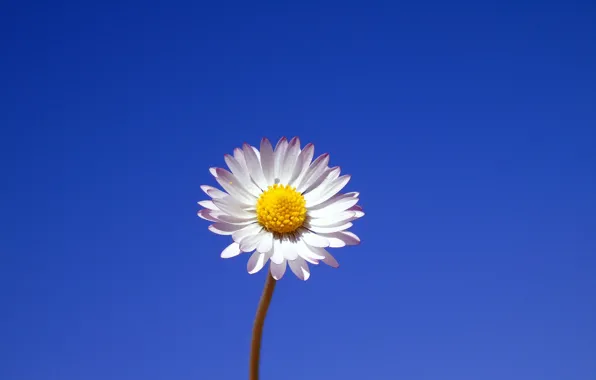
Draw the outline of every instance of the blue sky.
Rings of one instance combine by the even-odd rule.
[[[423,2],[125,2],[14,1],[4,4],[1,19],[0,153],[2,172],[0,263],[0,378],[8,380],[181,380],[246,378],[251,324],[265,276],[246,274],[246,256],[225,261],[218,256],[229,240],[210,233],[196,214],[203,184],[215,185],[207,168],[224,165],[223,155],[244,143],[297,135],[353,177],[345,191],[359,191],[366,216],[353,227],[364,243],[334,252],[342,267],[314,267],[308,283],[287,275],[278,285],[266,326],[263,346],[262,379],[518,380],[593,380],[596,376],[596,176],[596,85],[595,4],[587,1]]]

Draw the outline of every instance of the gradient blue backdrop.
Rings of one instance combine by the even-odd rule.
[[[229,239],[211,234],[196,214],[203,184],[215,184],[207,168],[223,165],[223,155],[245,141],[256,145],[262,137],[300,136],[303,142],[314,142],[317,153],[330,152],[332,164],[353,175],[348,191],[359,191],[367,215],[354,227],[364,244],[335,251],[342,268],[315,267],[307,284],[289,276],[278,285],[264,335],[262,379],[555,380],[596,380],[596,32],[596,5],[590,1],[339,2],[141,2],[13,1],[1,5],[1,107],[0,372],[1,380],[233,380],[245,378],[252,320],[265,276],[246,274],[246,256],[226,261],[218,258]]]

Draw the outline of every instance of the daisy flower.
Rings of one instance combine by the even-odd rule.
[[[258,149],[245,143],[242,148],[235,148],[233,155],[225,155],[224,159],[229,169],[211,168],[210,171],[224,191],[205,185],[200,187],[212,200],[197,202],[204,208],[198,212],[198,216],[212,223],[208,228],[218,235],[230,235],[234,241],[220,253],[222,258],[232,258],[244,252],[253,252],[248,260],[247,269],[250,274],[258,273],[269,260],[271,276],[276,280],[282,279],[288,265],[292,271],[299,279],[306,280],[310,277],[309,263],[317,265],[321,261],[333,267],[339,267],[338,263],[326,248],[335,248],[359,244],[360,240],[356,235],[348,231],[353,221],[363,216],[362,208],[357,205],[359,193],[354,192],[339,194],[350,180],[350,175],[340,175],[340,167],[329,167],[329,154],[323,154],[313,161],[314,147],[311,143],[301,149],[300,140],[296,137],[289,141],[285,138],[281,138],[274,149],[268,139],[263,138]]]

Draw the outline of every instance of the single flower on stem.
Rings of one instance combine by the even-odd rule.
[[[365,215],[358,204],[359,192],[339,193],[351,179],[349,175],[340,175],[340,167],[329,167],[329,154],[323,154],[314,160],[314,146],[309,143],[302,150],[297,136],[289,141],[285,138],[281,138],[274,149],[267,138],[261,139],[260,150],[247,144],[235,149],[233,155],[225,155],[224,159],[229,169],[211,168],[210,171],[224,191],[205,185],[200,187],[212,199],[199,202],[203,209],[198,212],[199,217],[212,222],[208,229],[219,235],[230,235],[233,242],[222,251],[221,258],[231,258],[243,253],[252,253],[247,263],[247,269],[250,274],[257,273],[270,261],[270,269],[255,320],[251,349],[250,380],[258,380],[260,345],[264,321],[276,282],[284,276],[287,266],[299,279],[307,281],[310,276],[309,263],[316,265],[321,261],[335,269],[339,264],[327,249],[360,244],[360,239],[349,230],[353,221]]]

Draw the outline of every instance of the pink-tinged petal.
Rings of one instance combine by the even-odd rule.
[[[209,168],[209,172],[216,178],[217,178],[216,168]]]
[[[265,138],[263,138],[260,145],[261,157],[261,163],[263,174],[268,185],[274,184],[275,176],[275,161],[273,148],[269,140]]]
[[[239,148],[235,148],[234,151],[234,157],[238,162],[244,169],[247,172],[249,172],[245,157],[243,152],[242,149]]]
[[[349,220],[352,221],[360,218],[364,216],[365,214],[364,212],[360,211],[353,211],[355,215],[354,216],[354,217]]]
[[[198,202],[199,205],[207,209],[215,211],[220,211],[220,209],[215,205],[213,201],[209,201],[205,200],[207,201],[202,201]]]
[[[355,192],[351,192],[349,193],[345,193],[337,194],[326,201],[318,205],[314,206],[310,208],[312,210],[316,210],[321,209],[335,202],[340,199],[347,198],[358,198],[357,193]]]
[[[341,247],[360,244],[360,240],[358,236],[351,232],[347,231],[341,231],[332,233],[324,234],[320,234],[328,240],[330,244],[329,247],[334,248],[339,248]]]
[[[326,238],[318,234],[316,234],[312,232],[305,229],[301,229],[300,236],[304,241],[306,243],[312,246],[325,248],[323,247],[328,247],[330,243],[329,242]]]
[[[218,216],[222,215],[222,213],[218,211],[208,210],[209,209],[204,209],[199,211],[198,211],[197,215],[201,218],[208,221],[213,222],[219,222]]]
[[[321,190],[316,189],[309,193],[305,194],[304,199],[305,197],[307,208],[315,206],[324,202],[329,199],[340,191],[346,186],[349,181],[351,177],[350,175],[345,175],[331,181],[327,186],[321,186],[320,188]]]
[[[260,252],[259,251],[255,251],[248,260],[247,265],[247,270],[249,274],[254,274],[260,271],[265,265],[269,258],[269,254]]]
[[[262,231],[254,235],[248,236],[241,241],[240,245],[240,249],[244,252],[251,252],[255,250],[260,243],[263,238],[265,237],[266,231]]]
[[[233,174],[224,169],[219,169],[219,167],[216,171],[217,175],[216,180],[228,193],[242,203],[250,206],[255,205],[257,200],[257,196],[251,194]]]
[[[327,183],[330,183],[332,181],[336,180],[339,176],[341,172],[341,167],[337,166],[336,166],[332,168],[331,168],[330,172],[326,179],[325,179]]]
[[[329,154],[326,153],[316,158],[309,167],[300,181],[296,181],[296,185],[297,191],[302,193],[318,180],[325,172],[328,166],[329,160]]]
[[[241,252],[239,248],[239,244],[234,242],[227,247],[223,250],[220,256],[225,259],[234,257],[239,255]]]
[[[312,247],[308,246],[308,247],[316,256],[321,258],[321,262],[322,261],[326,264],[334,268],[340,267],[339,266],[339,264],[331,254],[326,249],[317,247]]]
[[[322,261],[326,264],[330,266],[335,268],[339,267],[339,264],[335,259],[326,249],[315,247],[308,247],[310,250],[314,252],[317,256],[322,257]]]
[[[209,226],[208,229],[213,232],[220,235],[231,235],[244,227],[245,226],[238,225],[234,225],[222,222],[218,222]]]
[[[255,146],[251,146],[251,147],[253,151],[257,157],[260,163],[261,159],[260,153],[259,151]]]
[[[280,280],[283,276],[285,274],[287,263],[286,265],[286,260],[282,260],[282,262],[278,264],[272,261],[271,260],[270,266],[270,270],[272,277],[276,280]]]
[[[303,240],[299,240],[297,247],[298,251],[298,255],[310,263],[318,266],[318,261],[323,259],[325,257],[317,253],[313,248],[306,244]],[[324,249],[322,248],[316,248],[319,249]]]
[[[316,210],[324,208],[341,199],[346,198],[352,198],[357,199],[360,193],[356,192],[348,192],[350,193],[338,194],[337,194],[332,197],[326,201],[310,208],[310,210]]]
[[[304,191],[303,195],[309,194],[311,192],[319,192],[323,189],[327,187],[331,182],[339,176],[340,171],[340,167],[335,167],[333,168],[328,168],[324,170],[326,171]]]
[[[215,188],[212,189],[208,191],[208,195],[213,199],[217,199],[225,197],[229,195],[227,193]]]
[[[257,247],[257,251],[262,252],[268,252],[272,251],[273,247],[273,241],[274,237],[272,233],[264,230],[265,234],[263,238]]]
[[[247,169],[240,164],[233,156],[229,155],[225,155],[224,159],[226,163],[230,169],[232,173],[237,179],[240,185],[246,189],[250,194],[256,198],[260,195],[262,191],[252,182],[250,175]]]
[[[322,261],[326,264],[334,268],[338,268],[340,266],[336,259],[329,253],[327,252],[324,259]]]
[[[242,225],[246,225],[257,222],[257,219],[255,215],[253,215],[245,217],[239,217],[231,215],[221,213],[221,214],[216,216],[218,220],[226,223],[233,224]]]
[[[263,190],[267,189],[267,182],[265,179],[259,159],[253,150],[251,146],[245,143],[243,146],[243,151],[249,171],[251,177],[259,188]]]
[[[249,211],[245,208],[246,206],[240,203],[230,196],[219,199],[215,199],[212,201],[218,209],[230,215],[240,218],[247,218],[255,215],[255,213]]]
[[[235,242],[240,243],[246,238],[250,236],[258,234],[261,231],[262,227],[258,223],[254,223],[247,226],[240,226],[243,227],[243,228],[236,231],[232,234],[232,238]]]
[[[278,142],[275,148],[274,155],[274,180],[281,178],[281,174],[283,170],[283,165],[288,145],[287,139],[283,136]]]
[[[323,227],[313,226],[305,226],[311,231],[317,233],[330,233],[347,230],[348,229],[353,226],[353,224],[349,222],[336,226]]]
[[[308,223],[312,226],[324,227],[328,227],[338,225],[340,225],[352,220],[355,216],[355,212],[349,211],[343,211],[343,212],[332,214],[327,215],[321,218],[313,218],[311,217]]]
[[[358,198],[344,197],[340,197],[334,202],[328,205],[327,207],[319,209],[309,210],[308,215],[312,218],[324,218],[344,211],[355,205],[359,200]]]
[[[292,272],[300,279],[304,281],[308,280],[310,276],[310,271],[308,265],[305,260],[298,256],[295,260],[291,260],[287,262]]]
[[[314,153],[314,145],[309,142],[300,153],[297,159],[289,184],[295,187],[297,183],[298,185],[306,173],[312,160]]]
[[[353,211],[363,211],[363,209],[360,205],[356,205],[354,206],[353,206],[348,210]]]
[[[296,164],[296,160],[300,152],[300,141],[298,137],[293,137],[288,144],[288,146],[283,163],[282,169],[279,175],[280,181],[283,184],[287,184],[292,176]]]
[[[201,185],[200,187],[209,197],[214,198],[221,198],[227,196],[228,194],[214,187],[206,185]]]
[[[230,170],[232,174],[242,181],[247,181],[250,177],[247,168],[240,164],[238,160],[234,156],[229,154],[224,154],[224,160],[226,164]]]

